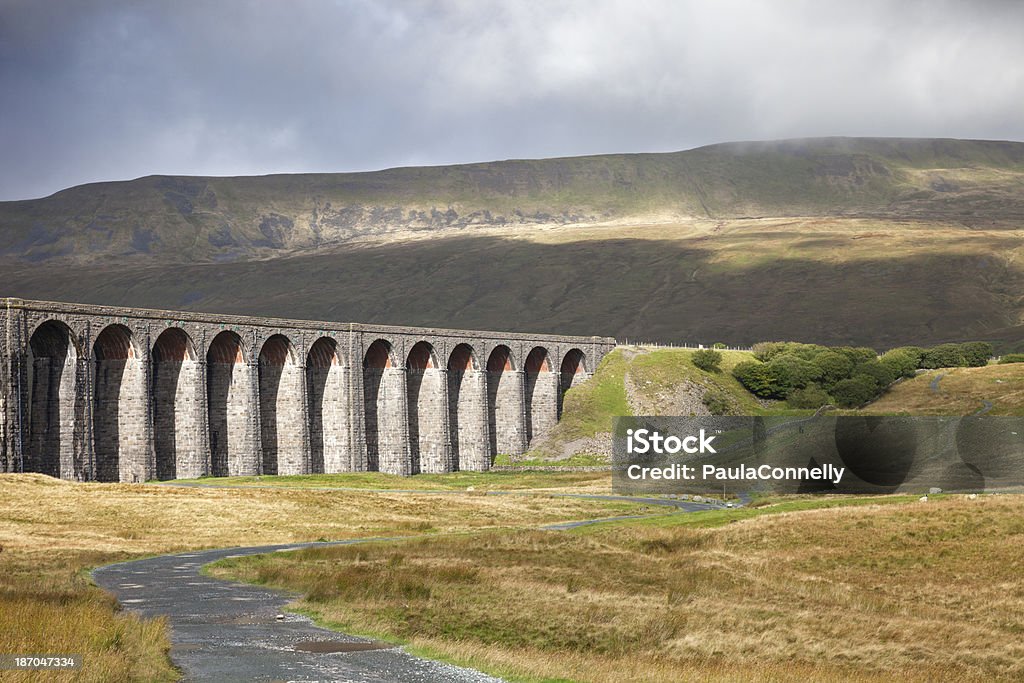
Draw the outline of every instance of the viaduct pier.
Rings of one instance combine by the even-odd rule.
[[[38,472],[70,480],[128,482],[206,476],[377,471],[398,474],[488,469],[498,453],[517,455],[559,419],[564,392],[586,379],[615,343],[613,338],[523,334],[279,319],[5,299],[0,299],[0,472]]]

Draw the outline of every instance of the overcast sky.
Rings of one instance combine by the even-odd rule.
[[[295,1],[114,1],[0,0],[0,200],[43,196],[73,184],[154,174],[238,175],[283,172],[368,170],[396,166],[618,152],[679,150],[721,141],[835,135],[958,137],[1024,140],[1024,3],[780,0],[758,2],[643,0],[386,2],[382,0]]]

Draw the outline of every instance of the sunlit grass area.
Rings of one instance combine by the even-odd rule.
[[[917,415],[968,415],[984,409],[990,415],[1024,416],[1024,364],[996,364],[975,368],[950,368],[929,371],[909,380],[896,384],[884,395],[861,412],[875,414],[898,413]]]
[[[141,620],[118,609],[114,600],[91,583],[86,569],[125,559],[200,548],[369,537],[423,535],[434,536],[502,527],[523,528],[562,521],[661,511],[631,504],[536,495],[460,495],[318,490],[284,487],[262,488],[200,488],[148,485],[67,483],[41,475],[0,475],[0,653],[76,653],[86,657],[82,673],[65,675],[64,681],[162,681],[178,677],[167,659],[169,640],[162,620]],[[2,672],[0,680],[38,681],[38,673]],[[496,477],[515,489],[514,475]],[[61,674],[46,679],[61,680]]]
[[[306,596],[295,606],[338,628],[411,642],[414,647],[520,680],[647,681],[712,680],[848,681],[1019,680],[1024,674],[1024,554],[1024,496],[947,496],[920,503],[915,497],[766,500],[761,508],[665,516],[645,521],[592,526],[572,532],[490,531],[472,536],[307,550],[300,553],[231,560],[215,567],[214,574],[299,590]]]

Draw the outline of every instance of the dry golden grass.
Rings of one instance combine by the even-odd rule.
[[[145,621],[118,611],[115,601],[90,583],[84,569],[132,557],[200,548],[331,539],[469,531],[499,526],[522,526],[618,514],[639,507],[564,498],[511,495],[505,496],[414,494],[288,489],[181,488],[155,485],[73,484],[38,475],[0,475],[0,653],[84,653],[86,666],[75,681],[172,681],[177,675],[167,661],[168,639],[161,620]],[[35,680],[39,674],[0,672],[0,680]]]
[[[233,560],[214,572],[304,591],[306,598],[297,605],[342,628],[403,639],[428,652],[524,680],[649,681],[716,680],[845,681],[1018,680],[1024,677],[1024,506],[1023,496],[985,496],[973,501],[961,497],[764,515],[711,528],[700,528],[692,516],[677,516],[678,524],[617,524],[564,533],[530,531],[492,532],[436,540],[317,549],[295,554]]]
[[[934,370],[895,385],[879,399],[859,413],[884,414],[900,413],[914,415],[969,415],[984,407],[986,400],[992,403],[991,415],[1024,415],[1024,364],[1004,364],[973,368],[957,368]],[[937,391],[932,390],[931,384],[938,374],[943,375],[938,384]]]

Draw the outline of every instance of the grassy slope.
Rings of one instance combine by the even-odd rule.
[[[85,668],[75,681],[165,681],[177,678],[166,657],[169,645],[162,620],[144,621],[118,610],[114,600],[88,582],[86,568],[140,556],[210,547],[331,539],[473,531],[499,526],[523,526],[644,511],[643,506],[542,496],[449,496],[328,491],[284,489],[227,489],[107,484],[73,484],[38,475],[0,475],[0,653],[77,653],[85,655]],[[535,474],[523,483],[591,490],[581,477]],[[1,673],[2,681],[38,681],[37,674]],[[512,475],[493,475],[499,486],[514,487]],[[355,475],[353,485],[369,486],[374,483]],[[343,478],[334,477],[328,483],[346,485]],[[56,674],[46,680],[72,680]],[[476,483],[487,489],[486,475]]]
[[[606,449],[613,418],[617,416],[635,414],[628,400],[625,382],[627,376],[643,406],[651,407],[649,414],[683,414],[671,398],[684,382],[724,392],[734,404],[730,414],[742,415],[801,414],[806,411],[788,410],[781,404],[771,407],[762,406],[731,374],[731,369],[738,363],[752,358],[751,353],[739,351],[724,351],[721,372],[707,372],[692,365],[692,349],[663,349],[653,350],[641,347],[619,347],[605,358],[589,381],[567,392],[561,419],[549,435],[536,443],[523,460],[563,459],[571,453],[594,454],[594,448],[603,443]],[[598,453],[597,461],[606,462],[605,457]]]
[[[22,264],[0,268],[0,294],[104,304],[346,321],[613,336],[623,340],[748,344],[770,338],[840,344],[869,344],[880,348],[972,338],[1024,340],[1024,301],[1018,296],[1024,287],[1024,242],[1017,230],[974,230],[954,224],[923,224],[885,219],[805,218],[552,229],[524,228],[480,236],[463,235],[371,244],[288,258],[168,267],[119,262],[117,267]]]
[[[770,508],[660,517],[655,524],[621,522],[560,534],[526,531],[372,546],[324,549],[232,561],[214,570],[219,574],[305,592],[299,607],[337,628],[411,641],[415,646],[519,680],[653,681],[700,680],[1012,680],[1023,676],[1024,649],[1018,636],[1024,628],[1024,595],[1015,588],[1024,566],[1017,548],[1024,539],[1024,496],[992,496],[973,501],[949,497],[922,504],[897,497],[883,501],[797,501]],[[841,508],[815,510],[817,502]]]
[[[731,376],[731,369],[738,363],[753,357],[747,352],[724,351],[721,373],[709,373],[692,366],[692,350],[680,349],[643,350],[639,347],[619,347],[602,362],[591,381],[567,392],[562,419],[547,438],[538,441],[524,459],[533,462],[563,458],[570,453],[595,454],[595,437],[604,440],[605,448],[585,462],[578,456],[566,464],[595,464],[606,461],[605,452],[614,416],[635,414],[627,401],[624,379],[627,374],[650,415],[688,414],[672,402],[672,397],[685,382],[724,392],[733,404],[730,415],[803,415],[813,411],[790,409],[782,401],[762,405]],[[955,368],[930,371],[894,385],[875,402],[858,411],[840,411],[847,414],[970,415],[991,402],[991,415],[1024,415],[1024,364],[1008,364],[974,368]],[[937,391],[932,390],[933,379],[942,374]]]
[[[987,414],[1024,416],[1024,367],[1016,363],[975,368],[957,368],[933,370],[893,386],[887,393],[862,411],[869,414],[904,413],[914,415],[968,415],[984,408],[987,402],[993,405]],[[932,388],[933,383],[940,374],[936,389]]]

